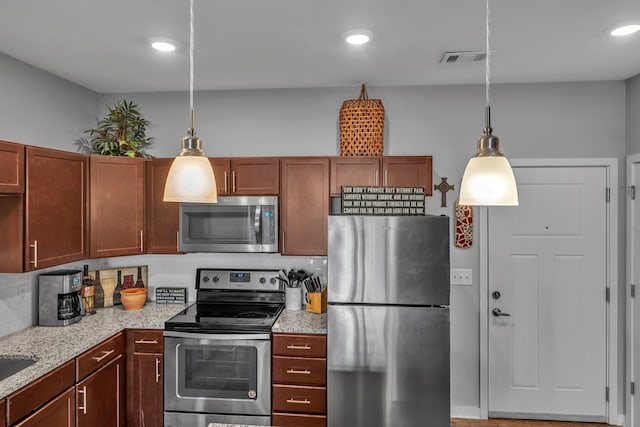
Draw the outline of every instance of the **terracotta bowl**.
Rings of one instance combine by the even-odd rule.
[[[141,309],[144,305],[146,301],[147,297],[147,288],[128,288],[121,291],[121,301],[123,305],[125,310],[136,310]]]

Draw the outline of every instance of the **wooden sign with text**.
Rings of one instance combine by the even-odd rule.
[[[381,215],[408,216],[425,215],[425,191],[423,187],[392,187],[342,186],[342,215]]]

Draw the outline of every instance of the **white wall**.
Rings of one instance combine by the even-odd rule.
[[[19,61],[0,52],[0,126],[0,139],[32,145],[76,151],[75,141],[82,136],[83,130],[94,126],[99,106],[99,95],[94,92]]]
[[[495,132],[501,139],[504,152],[512,158],[549,157],[615,157],[622,161],[625,153],[625,82],[589,82],[577,83],[492,85],[493,124]],[[209,156],[290,155],[338,155],[338,111],[342,100],[357,97],[358,87],[347,88],[196,92],[196,127]],[[0,139],[75,151],[74,143],[84,129],[95,126],[97,119],[114,100],[125,97],[138,103],[142,111],[153,124],[150,133],[157,141],[150,153],[158,157],[174,157],[188,125],[188,97],[187,93],[117,94],[101,96],[0,54],[0,99],[11,101],[0,104]],[[449,208],[439,208],[439,192],[427,204],[429,213],[453,215],[452,207],[465,163],[475,151],[476,141],[484,127],[484,88],[480,85],[431,87],[370,87],[369,96],[382,98],[386,110],[385,155],[433,155],[434,184],[444,175],[456,186],[456,191],[449,194]],[[473,286],[454,286],[451,295],[452,406],[477,408],[479,404],[479,334],[478,247],[465,250],[452,248],[451,267],[474,269]],[[194,254],[186,256],[145,256],[89,261],[91,268],[145,264],[149,265],[150,285],[192,286],[195,266],[233,265],[239,267],[254,265],[324,269],[323,260],[303,257],[213,255]],[[35,304],[35,274],[1,274],[0,279],[0,298],[6,307],[0,307],[0,325],[14,320],[14,328],[28,323],[27,317],[14,301],[22,301],[22,307]],[[0,329],[0,335],[14,329]]]
[[[627,126],[626,149],[627,154],[640,154],[640,75],[638,75],[633,78],[626,81],[626,122]]]

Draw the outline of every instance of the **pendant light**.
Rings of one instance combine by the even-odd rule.
[[[507,159],[500,150],[498,137],[492,134],[490,105],[489,100],[490,76],[490,13],[489,0],[486,0],[486,50],[485,77],[486,81],[485,92],[486,96],[485,127],[483,134],[478,140],[478,153],[468,163],[464,172],[461,184],[459,203],[465,205],[508,206],[518,205],[518,196],[516,184],[512,169]]]
[[[187,136],[182,139],[182,150],[174,160],[171,166],[165,185],[163,201],[168,202],[213,203],[217,203],[217,191],[214,173],[209,160],[202,150],[202,142],[196,135],[194,124],[194,109],[193,105],[194,77],[194,27],[193,0],[190,0],[190,94],[191,127],[187,131]]]

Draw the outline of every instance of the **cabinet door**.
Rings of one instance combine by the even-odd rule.
[[[144,210],[144,160],[140,158],[131,158],[91,155],[90,160],[90,254],[93,258],[140,254],[144,252],[143,214]]]
[[[128,400],[132,403],[132,407],[128,415],[128,426],[132,427],[162,427],[163,423],[163,355],[158,353],[133,353],[133,372],[129,372],[131,386],[127,390],[128,396]]]
[[[24,196],[21,194],[9,194],[0,196],[0,234],[0,255],[0,272],[5,273],[18,273],[23,272],[24,244]]]
[[[342,186],[375,186],[380,185],[380,157],[338,157],[336,158],[331,158],[331,194],[340,195]]]
[[[327,217],[329,213],[329,158],[310,157],[308,158],[281,158],[281,254],[286,255],[327,255]]]
[[[86,190],[85,184],[87,163],[86,156],[79,154],[34,147],[26,147],[26,181],[24,270],[33,270],[83,259],[87,257],[85,234]]]
[[[210,158],[216,181],[217,193],[219,195],[230,195],[230,181],[231,177],[230,160],[226,158]]]
[[[118,357],[76,385],[76,411],[77,427],[107,427],[124,426],[124,416],[123,359],[122,354]]]
[[[235,195],[278,195],[280,190],[279,179],[279,158],[236,158],[231,160],[231,192]]]
[[[417,186],[425,188],[425,195],[431,196],[433,191],[432,182],[432,156],[390,156],[382,158],[383,170],[383,186],[412,187]]]
[[[15,425],[15,427],[75,427],[76,423],[75,414],[75,389],[72,387],[54,399],[23,421]]]
[[[4,141],[0,141],[0,193],[24,193],[24,155],[25,149],[24,145]]]
[[[178,253],[179,214],[179,203],[163,202],[165,184],[173,159],[155,158],[145,162],[146,174],[146,190],[145,194],[146,198],[146,243],[147,253],[164,254],[174,254]]]

